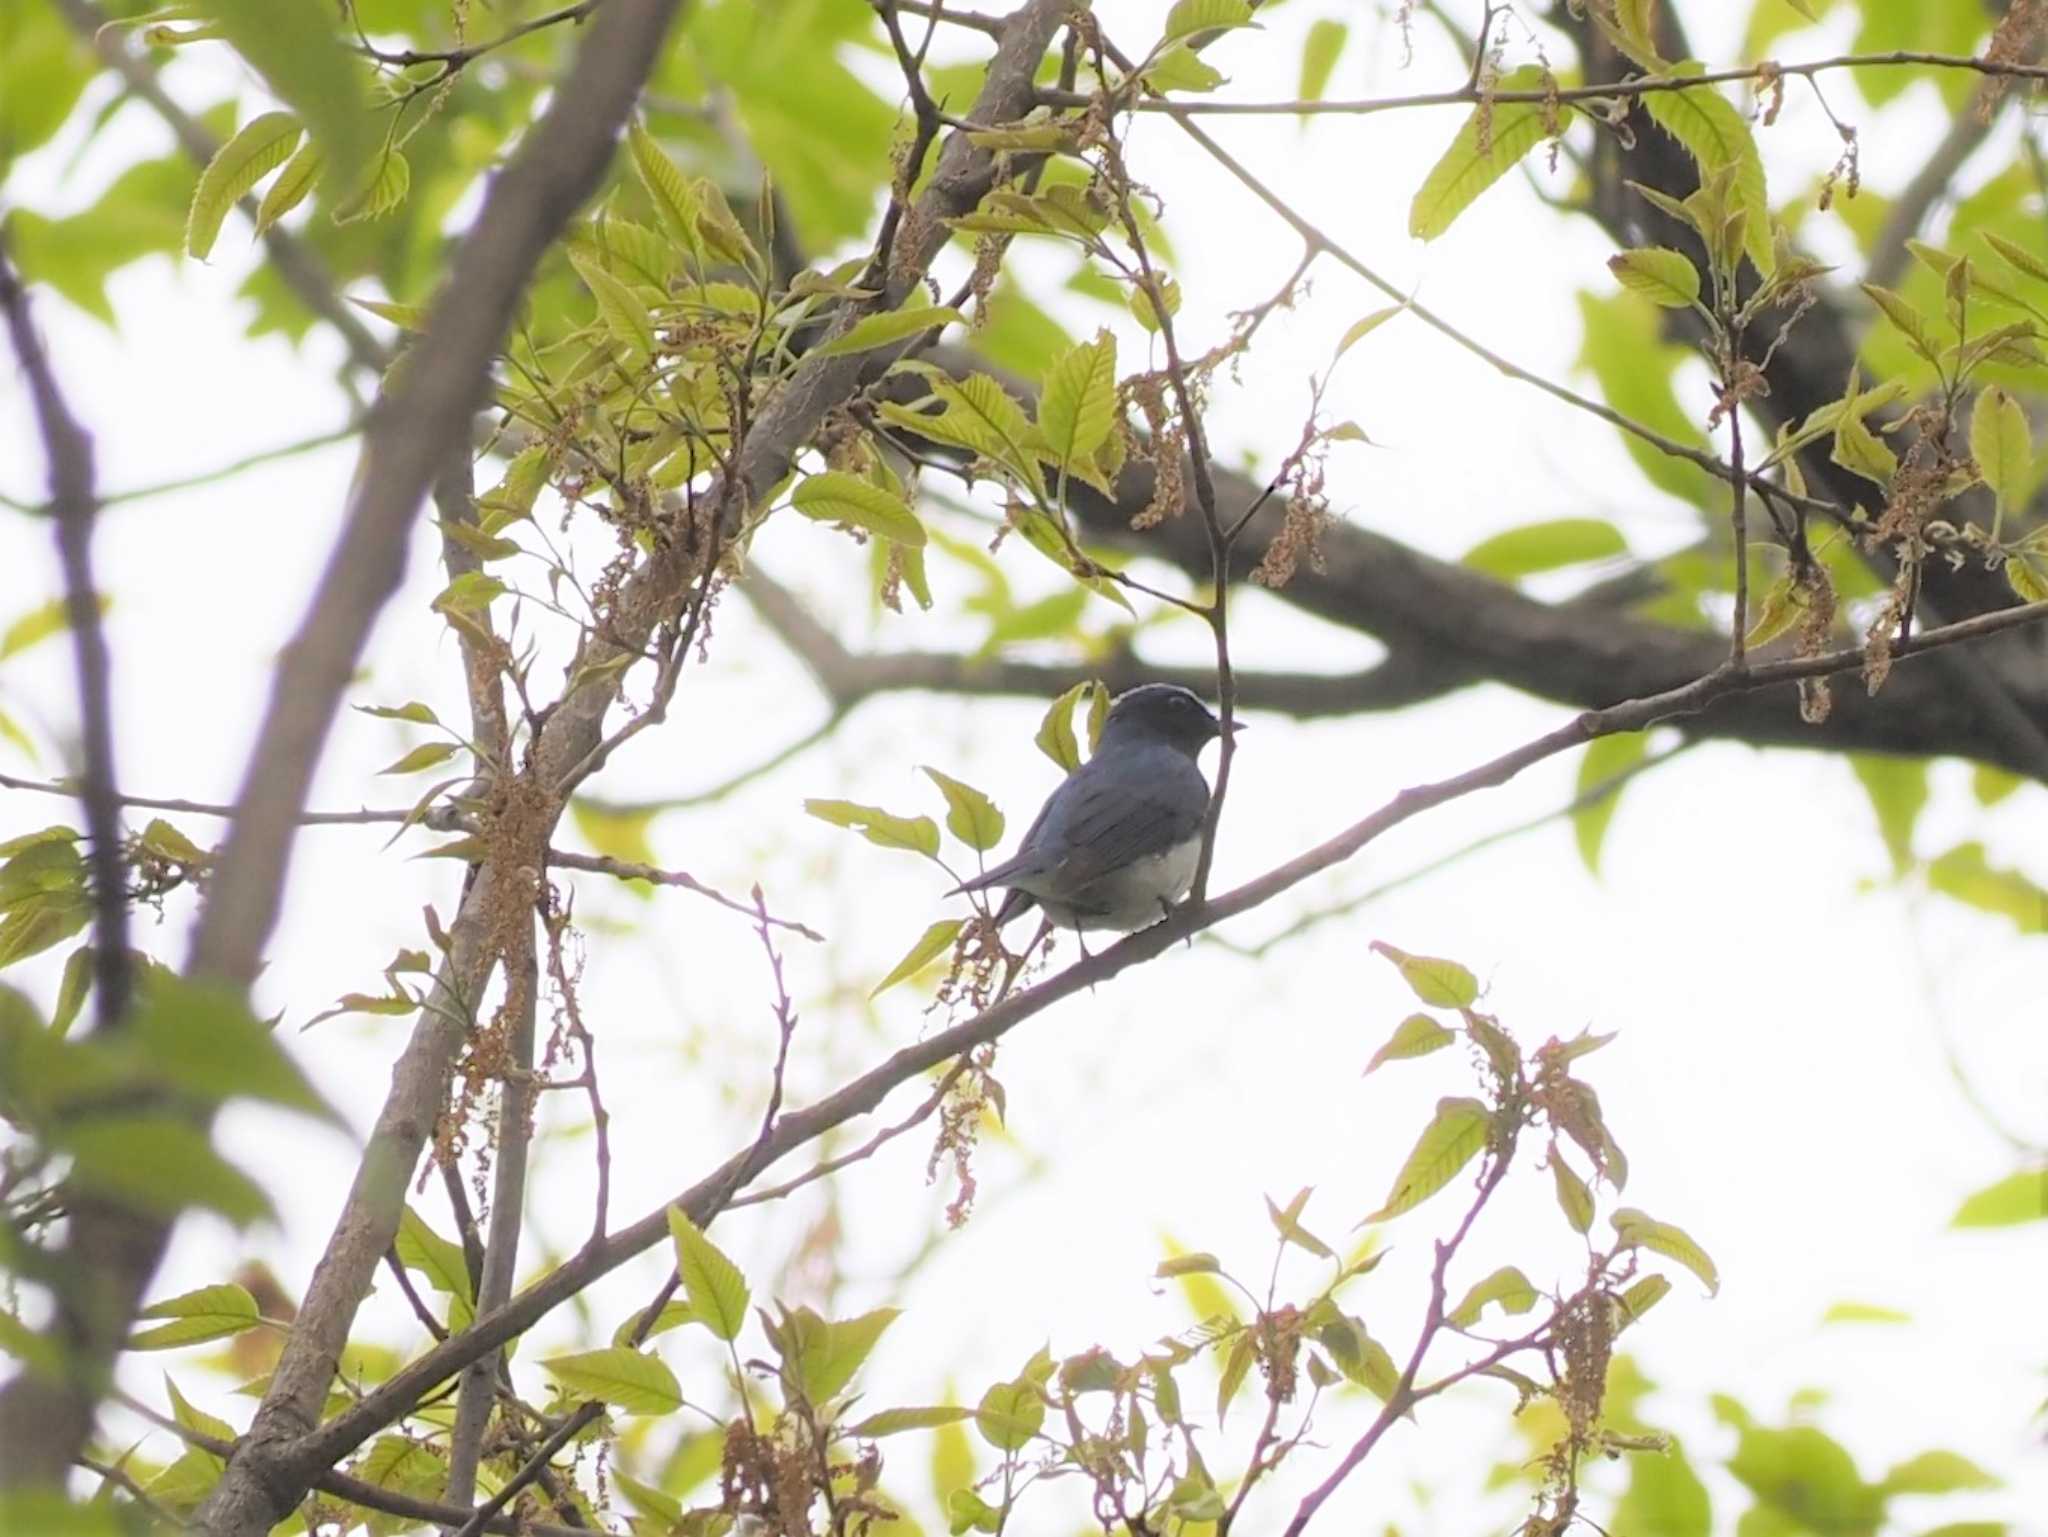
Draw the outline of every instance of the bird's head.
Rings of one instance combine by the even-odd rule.
[[[1193,756],[1224,731],[1221,723],[1196,694],[1178,685],[1158,683],[1133,688],[1114,700],[1102,730],[1105,745],[1114,737],[1163,741]],[[1243,722],[1233,722],[1233,730],[1241,728]]]

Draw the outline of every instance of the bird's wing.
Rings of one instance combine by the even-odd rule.
[[[1074,775],[1048,805],[1024,847],[1040,849],[1032,872],[1057,878],[1062,887],[1075,890],[1141,859],[1176,848],[1198,834],[1208,804],[1208,785],[1192,761],[1172,749],[1162,749],[1139,766],[1126,762],[1115,774]]]

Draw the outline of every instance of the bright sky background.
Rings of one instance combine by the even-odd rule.
[[[1960,1235],[1944,1227],[1963,1195],[2011,1171],[2015,1157],[1951,1079],[1953,1061],[2005,1125],[2048,1138],[2048,1046],[2039,1011],[2044,940],[1893,885],[1871,812],[1846,767],[1823,757],[1710,744],[1629,787],[1594,881],[1561,822],[1467,860],[1250,963],[1202,941],[1033,1020],[1002,1048],[1011,1137],[982,1149],[980,1210],[900,1287],[893,1278],[941,1228],[950,1185],[924,1185],[925,1137],[912,1136],[840,1181],[846,1312],[893,1300],[910,1310],[867,1369],[872,1408],[980,1390],[1048,1341],[1059,1355],[1102,1343],[1126,1358],[1193,1318],[1151,1275],[1169,1237],[1262,1277],[1272,1257],[1264,1200],[1314,1184],[1308,1224],[1340,1244],[1383,1192],[1439,1094],[1471,1092],[1459,1053],[1358,1075],[1410,1002],[1371,940],[1463,959],[1489,983],[1488,1006],[1528,1045],[1589,1026],[1621,1037],[1587,1067],[1634,1169],[1626,1200],[1698,1236],[1722,1268],[1716,1301],[1687,1276],[1629,1344],[1663,1392],[1645,1411],[1680,1432],[1703,1470],[1733,1446],[1705,1402],[1724,1390],[1774,1420],[1797,1389],[1827,1391],[1818,1422],[1853,1449],[1866,1476],[1931,1445],[1963,1450],[2011,1479],[2002,1494],[1897,1510],[1902,1533],[1979,1513],[2048,1534],[2048,1464],[2034,1412],[2048,1389],[2048,1226]],[[791,1084],[799,1103],[933,1025],[908,987],[865,1017],[856,1002],[944,905],[938,872],[805,818],[810,794],[934,810],[923,762],[988,789],[1021,829],[1057,773],[1029,744],[1040,704],[901,697],[867,704],[829,743],[720,803],[656,823],[658,858],[738,894],[760,879],[773,906],[831,936],[786,952],[803,1019]],[[124,789],[144,795],[231,799],[279,648],[334,537],[354,456],[345,446],[107,512],[101,534]],[[1387,326],[1345,360],[1330,402],[1382,446],[1339,449],[1329,485],[1340,514],[1447,556],[1510,524],[1572,513],[1612,518],[1645,554],[1694,538],[1693,513],[1644,486],[1610,429],[1493,373],[1417,324]],[[750,1136],[774,1042],[764,957],[741,919],[680,892],[643,902],[599,878],[578,879],[586,991],[614,1126],[614,1222],[634,1219]],[[200,471],[341,422],[334,342],[240,342],[246,227],[231,227],[210,267],[151,258],[114,278],[119,335],[42,293],[37,313],[112,491]],[[1551,215],[1512,177],[1427,250],[1405,237],[1407,199],[1459,121],[1442,113],[1215,126],[1242,157],[1372,263],[1518,362],[1564,379],[1579,345],[1575,285],[1604,286],[1602,236]],[[258,999],[358,1132],[368,1127],[409,1021],[354,1018],[296,1027],[419,940],[422,903],[452,912],[460,870],[380,850],[381,832],[307,831]],[[1255,716],[1234,779],[1216,878],[1231,887],[1362,816],[1403,785],[1462,770],[1559,722],[1561,710],[1489,687],[1401,714],[1307,727]],[[711,667],[688,675],[670,726],[640,736],[601,781],[609,797],[680,795],[715,783],[810,728],[824,707],[797,665],[735,599],[719,610]],[[1520,1496],[1478,1494],[1487,1466],[1512,1450],[1502,1389],[1488,1385],[1429,1408],[1355,1477],[1328,1529],[1460,1533],[1510,1525]],[[1187,301],[1179,324],[1201,345],[1286,276],[1295,243],[1157,119],[1137,139],[1133,160],[1166,198]],[[282,1216],[243,1240],[209,1218],[185,1220],[156,1296],[219,1278],[251,1243],[300,1291],[355,1163],[350,1139],[285,1117],[235,1112],[222,1143],[268,1183]],[[1284,452],[1335,335],[1381,300],[1325,264],[1306,305],[1277,319],[1208,418],[1222,456]],[[1407,826],[1334,875],[1221,931],[1237,944],[1571,798],[1568,759]],[[871,621],[860,587],[864,556],[819,528],[785,518],[761,538],[757,558],[875,648],[973,640],[946,612],[972,580],[935,561],[936,613]],[[461,705],[454,641],[426,609],[439,575],[423,519],[406,590],[380,622],[354,703]],[[1512,1260],[1546,1284],[1579,1264],[1532,1156],[1477,1233],[1454,1288]],[[1961,766],[1944,765],[1920,833],[1928,851],[1971,835],[2048,881],[2039,787],[1981,811]],[[69,135],[17,170],[9,195],[44,212],[76,209],[164,131],[134,106],[83,156]],[[1451,1192],[1391,1226],[1392,1260],[1348,1299],[1399,1357],[1419,1316],[1430,1243],[1457,1216]],[[409,804],[415,784],[369,777],[418,738],[353,713],[339,723],[312,801],[320,808]],[[580,1100],[556,1096],[530,1231],[566,1250],[588,1229],[590,1179]],[[1250,594],[1240,599],[1240,664],[1344,668],[1371,647]],[[1406,73],[1395,36],[1358,26],[1331,94],[1437,89],[1463,72],[1425,25]],[[5,708],[32,723],[54,773],[74,729],[67,651],[53,643],[0,669]],[[1291,96],[1309,6],[1291,5],[1214,55],[1244,99]],[[716,1226],[761,1293],[824,1205],[815,1193]],[[1838,141],[1797,89],[1764,143],[1779,198],[1833,161]],[[1896,187],[1939,129],[1931,90],[1900,114],[1864,117],[1869,183]],[[58,590],[44,528],[0,516],[0,620]],[[39,455],[13,368],[0,369],[0,491],[39,495]],[[645,1299],[660,1262],[653,1256],[590,1294],[601,1333]],[[1823,1310],[1846,1298],[1910,1311],[1910,1327],[1820,1327]],[[72,815],[58,801],[0,797],[0,839]],[[215,99],[220,58],[194,53],[167,77],[188,105]],[[247,1421],[228,1381],[179,1365],[179,1380],[205,1407]],[[140,932],[159,957],[181,959],[190,902]],[[396,1340],[409,1320],[387,1281],[364,1311],[365,1328]],[[924,1493],[923,1445],[892,1442],[893,1487]],[[1152,635],[1153,655],[1200,661],[1205,638],[1185,624]],[[693,1339],[666,1337],[687,1389],[713,1369]],[[1333,1448],[1362,1429],[1370,1410],[1353,1400],[1322,1421]],[[520,1353],[530,1363],[580,1328],[565,1308]],[[50,997],[61,951],[8,975]],[[1150,4],[1104,8],[1121,34],[1148,36]],[[1733,54],[1735,16],[1694,42],[1705,58]],[[1107,312],[1043,288],[1080,331]],[[1746,1504],[1715,1469],[1717,1527]],[[164,1360],[139,1358],[128,1381],[155,1396]],[[1830,53],[1845,39],[1816,33],[1784,56]],[[1335,1453],[1307,1451],[1293,1472],[1318,1478]],[[1004,554],[1020,585],[1042,580],[1025,555]],[[204,843],[218,824],[172,818]],[[438,1188],[421,1205],[447,1230]]]

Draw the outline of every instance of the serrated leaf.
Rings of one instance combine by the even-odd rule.
[[[1112,432],[1116,399],[1116,348],[1113,334],[1100,330],[1093,341],[1077,344],[1057,360],[1047,374],[1038,407],[1038,427],[1049,445],[1053,462],[1062,468],[1092,456]]]
[[[572,252],[570,262],[597,302],[600,317],[606,329],[628,354],[628,367],[643,361],[655,351],[656,340],[647,307],[632,290],[595,261]]]
[[[797,485],[790,500],[796,511],[816,521],[848,524],[910,547],[924,546],[928,535],[906,501],[899,495],[852,474],[833,471],[811,475]]]
[[[635,1415],[665,1414],[680,1408],[683,1400],[678,1381],[666,1363],[633,1349],[613,1346],[546,1359],[538,1363],[551,1377],[568,1389]]]
[[[268,172],[283,164],[291,155],[304,132],[297,118],[289,112],[266,112],[250,120],[219,148],[198,179],[187,215],[185,247],[189,256],[202,260],[210,253],[228,210]]]
[[[164,1319],[169,1321],[131,1335],[123,1348],[133,1350],[150,1350],[174,1348],[237,1334],[260,1323],[258,1307],[252,1295],[241,1285],[226,1282],[193,1290],[143,1308],[136,1315],[138,1319]]]
[[[1610,1220],[1624,1248],[1646,1248],[1676,1261],[1692,1271],[1706,1286],[1710,1295],[1718,1292],[1718,1273],[1712,1261],[1705,1252],[1688,1234],[1674,1225],[1659,1222],[1636,1208],[1620,1208],[1613,1213]]]
[[[1419,1000],[1429,1007],[1466,1009],[1474,1006],[1478,997],[1478,984],[1471,971],[1454,961],[1410,954],[1382,941],[1374,941],[1371,948],[1394,963]]]
[[[688,178],[668,157],[648,131],[637,120],[628,127],[628,148],[636,172],[664,229],[680,249],[694,253],[700,248],[697,236],[698,201]]]
[[[1583,1235],[1589,1231],[1595,1212],[1594,1200],[1590,1187],[1565,1161],[1554,1146],[1549,1158],[1557,1202],[1573,1229]]]
[[[938,825],[929,817],[899,817],[877,808],[839,800],[807,799],[804,804],[807,813],[833,825],[855,830],[879,847],[903,849],[936,858],[940,845]]]
[[[1623,287],[1642,295],[1664,308],[1685,308],[1697,301],[1701,291],[1699,273],[1691,260],[1677,251],[1659,246],[1624,251],[1609,258],[1608,266]]]
[[[1699,167],[1705,181],[1724,167],[1733,167],[1732,188],[1733,207],[1745,216],[1743,246],[1760,273],[1768,276],[1774,270],[1775,258],[1764,167],[1755,139],[1743,114],[1709,85],[1693,89],[1653,93],[1643,99],[1650,116],[1685,147]],[[1684,77],[1704,72],[1699,62],[1689,61],[1672,67],[1671,74]]]
[[[335,209],[333,217],[337,224],[348,224],[382,217],[394,211],[404,203],[410,191],[410,167],[406,156],[396,148],[388,148],[382,152],[370,182],[361,192]]]
[[[870,1000],[913,976],[940,955],[950,950],[965,921],[958,919],[949,919],[936,922],[929,926],[909,951],[869,994]]]
[[[671,1206],[666,1213],[676,1256],[677,1271],[694,1315],[717,1337],[728,1342],[736,1339],[745,1321],[750,1292],[741,1270],[677,1207]]]
[[[1446,1097],[1439,1100],[1436,1112],[1398,1173],[1382,1207],[1364,1220],[1368,1222],[1382,1222],[1412,1209],[1449,1183],[1487,1144],[1491,1116],[1485,1104],[1470,1097]]]
[[[966,317],[950,306],[926,306],[872,314],[861,318],[843,334],[820,345],[807,355],[816,358],[827,358],[858,353],[899,342],[937,327],[964,321]]]
[[[379,775],[399,775],[416,773],[444,762],[462,750],[457,743],[446,742],[432,742],[416,747],[388,766],[378,771]]]
[[[1518,1267],[1506,1265],[1472,1286],[1460,1303],[1446,1316],[1449,1322],[1461,1328],[1476,1324],[1487,1304],[1496,1304],[1509,1314],[1524,1314],[1534,1307],[1541,1294]]]
[[[1373,1055],[1364,1071],[1369,1074],[1388,1061],[1418,1057],[1434,1052],[1455,1039],[1455,1034],[1430,1015],[1418,1012],[1405,1018],[1385,1043]]]
[[[922,771],[941,789],[948,806],[947,826],[957,839],[978,852],[986,852],[1000,845],[1005,827],[1005,816],[984,793],[927,765]]]
[[[1546,137],[1550,112],[1543,103],[1509,102],[1475,110],[1428,174],[1411,203],[1409,234],[1424,240],[1434,239],[1448,230],[1457,217]],[[1504,91],[1535,91],[1545,89],[1547,74],[1540,66],[1529,65],[1515,70],[1500,78],[1497,88]]]

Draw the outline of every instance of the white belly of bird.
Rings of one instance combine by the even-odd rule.
[[[1164,917],[1168,906],[1181,900],[1191,887],[1200,853],[1199,836],[1167,851],[1136,861],[1094,885],[1086,911],[1055,900],[1039,899],[1054,924],[1066,928],[1128,932],[1147,927]]]

